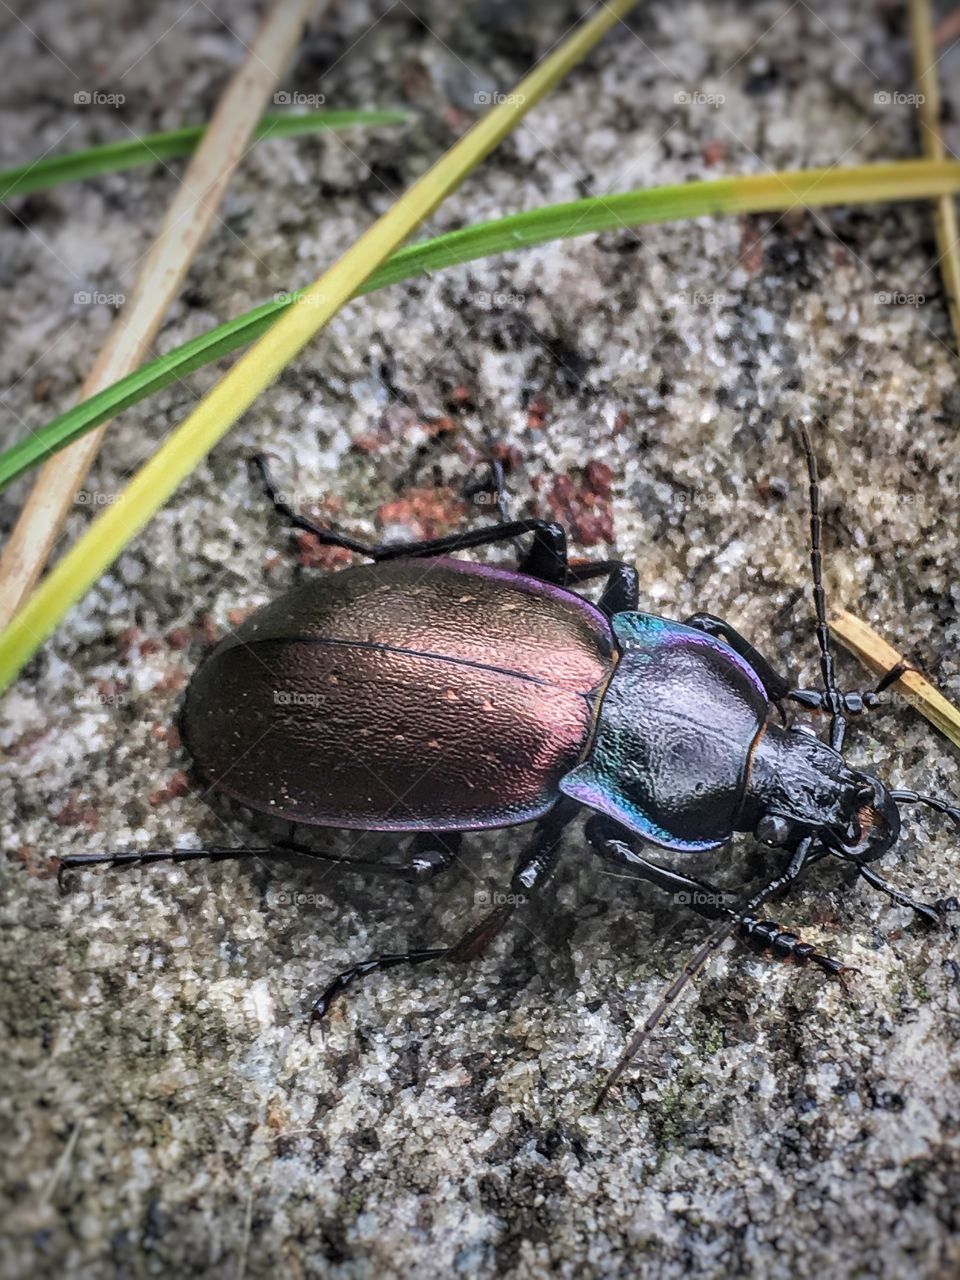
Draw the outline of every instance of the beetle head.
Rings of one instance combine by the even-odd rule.
[[[747,783],[743,816],[747,824],[743,829],[752,829],[762,842],[776,846],[795,847],[805,836],[813,834],[834,853],[859,861],[875,861],[896,842],[900,832],[900,811],[882,783],[875,777],[849,767],[839,753],[801,726],[785,731],[771,724],[758,742]]]

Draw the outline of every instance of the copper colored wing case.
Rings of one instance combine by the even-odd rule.
[[[258,611],[218,646],[197,671],[187,691],[182,722],[185,742],[206,783],[250,807],[303,824],[394,830],[463,830],[528,821],[555,803],[560,778],[578,763],[591,736],[595,701],[613,666],[613,637],[607,621],[595,607],[568,592],[512,572],[450,559],[423,559],[357,567],[302,587]]]

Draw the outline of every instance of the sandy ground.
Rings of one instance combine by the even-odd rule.
[[[599,1116],[590,1109],[604,1074],[706,926],[656,891],[611,879],[572,828],[557,881],[474,969],[400,971],[370,982],[332,1015],[322,1042],[304,1034],[308,1001],[339,968],[372,952],[451,938],[507,880],[522,830],[472,837],[455,872],[423,889],[276,860],[81,874],[63,896],[52,877],[59,853],[257,840],[248,816],[203,803],[171,730],[184,683],[207,645],[254,606],[334,562],[280,526],[247,476],[245,457],[269,447],[287,494],[360,537],[444,533],[485,515],[466,494],[493,446],[508,458],[514,510],[565,519],[579,555],[619,551],[639,566],[644,607],[678,619],[702,608],[727,616],[798,681],[817,677],[807,591],[804,476],[788,420],[809,420],[824,473],[828,596],[872,622],[954,698],[960,697],[956,505],[960,398],[927,207],[903,205],[623,230],[455,269],[353,304],[262,399],[76,610],[3,701],[2,743],[3,1276],[764,1276],[930,1277],[958,1273],[960,989],[956,923],[931,932],[838,869],[812,875],[778,915],[860,970],[851,1000],[822,978],[725,951]],[[430,222],[432,232],[579,195],[779,167],[888,160],[917,150],[908,47],[898,6],[689,3],[652,3],[587,61]],[[555,6],[348,3],[313,27],[284,88],[342,106],[406,107],[408,125],[261,145],[247,157],[157,347],[162,351],[318,274],[475,116],[475,95],[502,91],[567,29],[575,10]],[[114,3],[30,5],[28,29],[4,14],[4,160],[203,119],[257,26],[253,5],[199,5]],[[10,441],[70,404],[110,321],[111,307],[74,302],[77,293],[123,294],[172,191],[180,164],[99,179],[10,204],[0,227],[3,429]],[[957,752],[895,698],[850,737],[849,758],[898,784],[960,794]],[[73,537],[217,376],[208,368],[122,416],[69,524]],[[881,867],[897,883],[933,897],[957,889],[957,839],[922,817]],[[760,881],[776,860],[748,842],[686,864],[732,887]],[[75,92],[124,93],[123,106],[74,106]],[[841,656],[843,685],[862,685],[863,671]],[[957,86],[958,48],[941,63],[945,83]],[[8,524],[25,488],[2,496]]]

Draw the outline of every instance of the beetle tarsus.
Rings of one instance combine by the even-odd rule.
[[[235,858],[254,857],[268,855],[272,850],[261,848],[256,849],[215,846],[196,848],[173,848],[158,850],[126,850],[62,856],[59,860],[57,876],[58,884],[61,889],[65,887],[63,878],[66,873],[88,867],[100,865],[110,868],[131,867],[161,862],[180,863],[197,860],[219,861]]]
[[[907,671],[916,671],[915,667],[905,659],[901,659],[888,670],[880,679],[874,689],[874,694],[880,694],[898,681]]]
[[[847,998],[852,999],[854,994],[850,984],[850,975],[857,976],[861,973],[860,968],[846,965],[842,965],[835,975],[837,979],[842,992]]]
[[[776,921],[765,918],[758,919],[751,916],[743,916],[737,926],[737,936],[759,955],[804,966],[812,962],[830,976],[836,978],[846,993],[848,984],[845,975],[856,971],[835,958],[820,952],[810,943],[805,941],[800,935],[785,929]]]
[[[880,703],[877,691],[866,691],[854,690],[835,694],[815,688],[792,688],[785,697],[811,710],[833,715],[834,711],[852,717],[858,717],[867,711],[875,709]]]
[[[380,955],[354,965],[340,973],[313,1003],[308,1026],[308,1037],[312,1039],[313,1029],[326,1015],[335,999],[355,981],[372,973],[386,970],[405,964],[414,965],[447,957],[451,949],[444,947],[400,953],[391,953]]]
[[[340,973],[312,1005],[310,1029],[324,1017],[334,999],[357,980],[370,974],[406,964],[414,965],[434,960],[468,961],[479,957],[508,922],[517,907],[526,901],[527,896],[546,882],[556,865],[560,852],[559,837],[577,811],[578,805],[563,799],[539,821],[533,838],[519,860],[511,881],[509,893],[494,895],[495,906],[455,942],[448,946],[380,955],[358,963]]]
[[[414,965],[436,960],[468,960],[478,957],[502,928],[513,911],[512,906],[497,908],[469,930],[455,943],[449,946],[383,954],[358,963],[341,972],[315,1001],[311,1009],[310,1029],[325,1017],[335,999],[359,979],[403,965]]]

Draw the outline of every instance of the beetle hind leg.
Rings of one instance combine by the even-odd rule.
[[[288,503],[277,485],[269,468],[266,456],[261,453],[249,457],[249,465],[258,473],[266,496],[276,514],[286,521],[292,528],[311,534],[323,545],[335,546],[372,558],[375,548],[334,530],[323,527],[301,515]]]
[[[407,844],[399,861],[353,857],[317,850],[290,838],[259,847],[211,846],[198,848],[118,851],[63,856],[59,860],[57,876],[60,887],[65,888],[65,873],[97,865],[114,868],[139,866],[163,862],[181,864],[190,861],[216,861],[254,859],[275,861],[278,854],[291,853],[304,858],[362,873],[382,874],[419,883],[430,879],[448,869],[458,856],[462,837],[460,832],[431,833],[416,833]]]
[[[384,953],[353,965],[339,973],[312,1005],[309,1024],[309,1034],[318,1022],[322,1021],[335,999],[357,980],[376,972],[383,972],[402,965],[412,965],[438,960],[467,961],[479,957],[490,943],[501,931],[512,913],[512,904],[503,903],[489,913],[452,945],[393,953]]]
[[[413,883],[423,883],[448,870],[459,855],[463,834],[455,832],[417,832],[403,847],[399,860],[354,857],[318,851],[292,838],[276,841],[276,850],[290,852],[308,859],[313,859],[362,873],[384,874]]]
[[[309,1031],[311,1035],[314,1026],[323,1019],[336,997],[344,991],[358,979],[375,972],[382,972],[403,964],[414,965],[433,960],[438,960],[448,956],[449,948],[441,947],[401,953],[386,953],[356,964],[341,972],[314,1002],[311,1009]]]
[[[361,978],[403,965],[414,965],[439,960],[468,961],[479,957],[508,923],[517,906],[522,905],[534,890],[539,889],[549,879],[559,858],[561,835],[579,807],[574,801],[562,800],[537,823],[534,836],[517,863],[508,893],[493,895],[494,907],[452,945],[378,955],[349,967],[336,976],[312,1005],[309,1024],[311,1030],[327,1013],[336,997]]]
[[[348,550],[378,563],[394,559],[413,557],[422,558],[439,556],[515,540],[528,534],[534,534],[534,543],[523,560],[531,566],[523,571],[547,581],[560,583],[565,580],[567,569],[566,537],[562,526],[539,518],[518,519],[467,530],[436,539],[391,543],[367,543],[315,523],[294,510],[277,486],[264,455],[258,454],[250,458],[250,463],[259,474],[267,497],[275,512],[292,527],[311,534],[322,544]]]
[[[638,577],[634,567],[618,560],[593,561],[570,566],[565,531],[561,525],[536,517],[513,520],[506,519],[506,508],[500,507],[500,522],[435,539],[397,543],[366,543],[317,524],[295,511],[287,502],[273,479],[265,455],[259,454],[250,458],[250,463],[259,474],[265,493],[275,512],[293,528],[309,533],[323,545],[339,547],[379,563],[399,558],[441,556],[507,542],[532,534],[532,543],[519,560],[518,572],[554,585],[570,587],[605,575],[608,579],[598,606],[608,616],[638,608]]]

